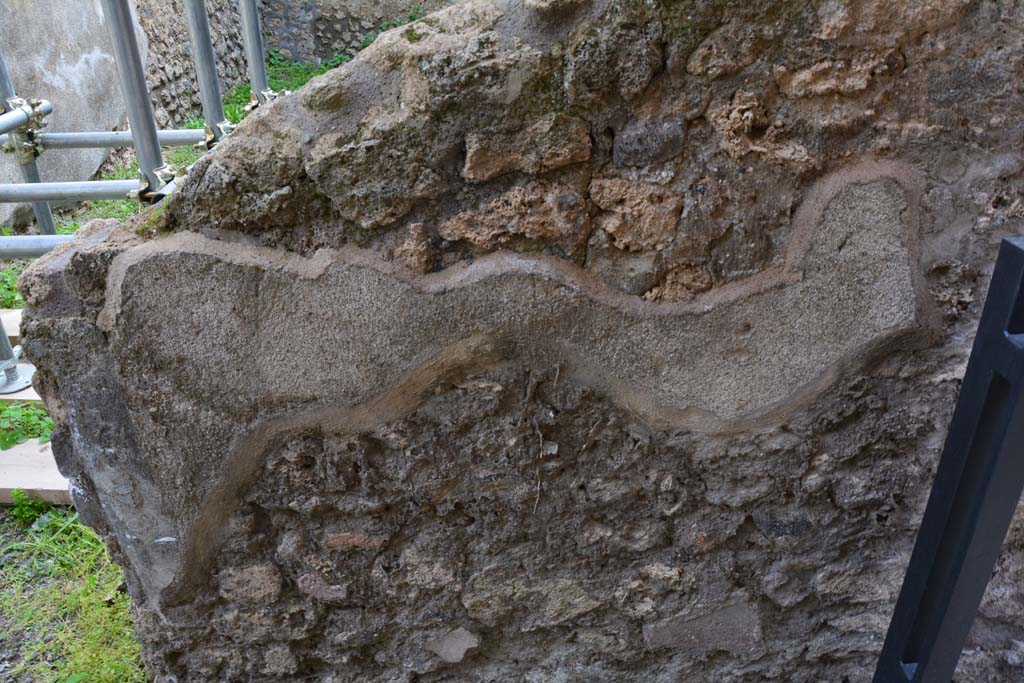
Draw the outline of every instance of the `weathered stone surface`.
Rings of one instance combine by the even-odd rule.
[[[687,300],[711,288],[712,279],[706,268],[700,265],[683,265],[675,267],[666,273],[661,283],[645,292],[644,299],[651,301],[676,301]]]
[[[644,166],[669,160],[681,153],[684,145],[685,128],[681,122],[669,120],[650,120],[637,122],[626,127],[616,136],[612,155],[614,162],[621,166]]]
[[[480,642],[479,638],[471,632],[461,627],[427,642],[425,647],[447,663],[457,663],[462,661],[468,651],[479,646]]]
[[[755,93],[739,90],[734,93],[732,102],[711,113],[711,120],[721,140],[721,147],[737,160],[741,160],[751,153],[761,156],[774,163],[805,165],[813,163],[810,153],[804,146],[796,142],[784,140],[781,122],[770,120],[768,111],[763,101]]]
[[[281,590],[281,578],[276,566],[272,564],[261,564],[237,568],[227,568],[218,577],[222,598],[232,602],[244,602],[263,603],[272,602],[278,598]],[[303,583],[300,578],[300,588]]]
[[[586,268],[599,278],[614,288],[630,294],[642,295],[656,285],[660,275],[661,254],[657,252],[631,253],[615,247],[609,234],[602,230],[598,230],[593,233],[587,249]]]
[[[1024,231],[1019,81],[1021,8],[1015,3],[696,3],[596,0],[549,12],[517,2],[471,0],[381,37],[356,60],[256,114],[194,170],[172,202],[125,225],[95,224],[25,273],[25,343],[56,426],[53,447],[83,517],[100,530],[127,574],[145,654],[158,683],[330,680],[336,683],[524,681],[864,681],[869,676],[899,587],[983,298],[982,288],[1000,235]],[[1017,574],[1024,563],[1024,525],[1016,521],[956,679],[967,683],[1021,679]],[[622,133],[675,121],[686,133],[657,140]],[[475,154],[494,144],[480,179],[465,176],[472,137]],[[586,126],[589,158],[571,140],[545,134]],[[516,133],[546,121],[583,123],[537,129],[542,146]]]
[[[674,195],[658,187],[634,183],[620,179],[595,179],[590,186],[590,195],[596,206],[605,212],[598,219],[599,226],[612,237],[616,246],[627,251],[646,251],[663,249],[674,239],[683,204],[682,198]]]
[[[587,1],[585,0],[525,0],[525,5],[527,8],[543,12],[569,9],[574,8]]]
[[[898,54],[891,54],[888,59],[884,56],[869,57],[854,64],[826,60],[792,73],[782,70],[778,77],[783,92],[787,95],[797,97],[832,95],[850,95],[868,89],[872,78],[891,69],[902,68],[901,60]]]
[[[719,651],[728,652],[742,659],[750,659],[763,654],[763,641],[759,614],[748,602],[742,600],[698,614],[682,614],[673,616],[659,622],[649,624],[644,627],[644,640],[650,646],[656,648],[669,648],[683,652],[692,657],[702,658]]]
[[[587,237],[590,223],[583,197],[570,186],[541,182],[533,182],[525,186],[515,186],[481,207],[463,212],[444,222],[438,228],[438,234],[446,240],[455,241],[465,240],[478,246],[492,248],[517,236],[533,240],[545,240],[563,244],[569,252],[577,249]]]
[[[756,42],[757,35],[740,21],[732,20],[713,32],[694,50],[687,63],[687,72],[695,76],[704,76],[713,80],[720,77],[733,74],[752,64],[757,59]]]
[[[474,182],[486,181],[504,174],[516,171],[536,174],[589,160],[591,155],[591,145],[589,125],[580,119],[551,113],[525,128],[513,132],[489,131],[471,133],[466,139],[466,160],[462,175],[467,179]]]

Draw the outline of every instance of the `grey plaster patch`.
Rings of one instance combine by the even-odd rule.
[[[763,651],[763,637],[758,613],[748,602],[741,600],[713,609],[709,609],[697,614],[679,614],[645,626],[643,630],[645,642],[651,647],[661,647],[674,649],[695,657],[705,657],[718,651],[725,651],[744,658],[755,657]]]
[[[579,271],[545,259],[498,253],[440,274],[415,277],[356,249],[320,253],[313,260],[272,255],[266,262],[259,248],[226,245],[183,233],[128,252],[115,265],[102,322],[118,355],[143,354],[168,361],[173,376],[183,387],[194,386],[209,367],[218,367],[232,379],[215,390],[220,400],[236,405],[269,395],[280,404],[313,402],[359,404],[368,400],[456,342],[472,337],[505,338],[520,357],[559,358],[574,372],[611,390],[626,384],[644,386],[645,399],[618,395],[645,414],[708,431],[762,417],[822,384],[820,380],[881,342],[917,328],[919,314],[909,235],[900,220],[907,201],[894,183],[882,181],[845,188],[829,205],[802,259],[788,272],[738,283],[729,301],[722,289],[684,304],[648,304],[612,290]],[[193,304],[187,308],[169,306],[164,293],[170,287]],[[232,310],[243,297],[250,300],[237,316],[216,316],[215,311]],[[159,324],[163,334],[150,336],[127,331]],[[767,320],[760,313],[767,309],[778,312]]]
[[[425,646],[427,650],[431,651],[444,661],[450,663],[457,663],[462,661],[468,651],[474,649],[479,646],[480,640],[477,635],[464,628],[460,627],[443,635],[428,641]]]

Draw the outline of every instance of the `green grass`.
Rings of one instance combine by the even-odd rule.
[[[271,89],[277,92],[296,91],[311,79],[333,68],[351,60],[351,55],[339,54],[319,65],[309,64],[287,60],[277,49],[270,49],[268,55],[267,65],[268,83]],[[223,99],[225,115],[230,122],[237,124],[247,115],[246,107],[250,104],[252,92],[250,84],[242,83],[235,86]]]
[[[23,499],[14,509],[0,513],[0,645],[19,654],[11,679],[28,683],[143,683],[148,680],[142,664],[139,645],[134,636],[127,594],[122,590],[123,574],[110,560],[101,539],[91,530],[79,523],[76,513]]]
[[[31,439],[38,439],[44,442],[49,440],[54,427],[54,423],[45,410],[41,403],[35,402],[7,403],[0,412],[0,450],[5,450]]]

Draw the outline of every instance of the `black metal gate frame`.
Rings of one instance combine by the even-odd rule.
[[[874,678],[874,683],[951,683],[959,659],[1024,488],[1024,281],[1024,238],[1016,237],[1003,240],[933,487]]]

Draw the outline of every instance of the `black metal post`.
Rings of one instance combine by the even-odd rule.
[[[1024,238],[1008,238],[1002,243],[985,306],[930,497],[873,681],[876,683],[950,683],[1024,487],[1024,305]]]

